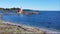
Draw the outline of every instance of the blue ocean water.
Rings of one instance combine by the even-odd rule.
[[[39,27],[50,28],[60,30],[60,11],[40,11],[40,14],[36,15],[38,14],[29,15],[25,15],[21,14],[20,15],[16,14],[8,15],[4,15],[3,18],[5,20],[18,23],[18,24],[22,23],[20,24],[26,24],[27,25]]]

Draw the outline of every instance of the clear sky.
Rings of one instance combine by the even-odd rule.
[[[39,10],[59,10],[60,12],[60,7],[59,6],[60,0],[0,0],[0,8],[6,8],[19,7],[24,9],[28,9]]]

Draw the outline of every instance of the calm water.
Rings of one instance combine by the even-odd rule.
[[[13,22],[17,22],[19,25],[19,23],[28,25],[33,26],[39,27],[50,28],[60,30],[60,11],[40,11],[40,14],[38,15],[33,15],[35,14],[28,16],[30,15],[22,15],[24,14],[19,15],[15,14],[9,15],[4,15],[3,18],[5,20]],[[0,13],[1,13],[1,12],[0,11]]]

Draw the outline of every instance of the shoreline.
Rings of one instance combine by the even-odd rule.
[[[48,30],[50,29],[42,28],[34,27],[21,24],[14,23],[7,21],[2,20],[3,22],[2,23],[14,25],[18,26],[22,26],[24,28],[35,28],[39,30],[41,30],[47,33],[60,33],[60,31]]]
[[[52,31],[60,32],[60,30],[58,30],[50,28],[39,27],[33,26],[28,25],[19,23],[19,24],[16,22],[14,22],[10,21],[12,22],[5,20],[2,19],[2,21],[4,21],[8,23],[13,25],[24,26],[30,28],[30,27],[33,28],[33,27],[38,29],[42,28],[40,29],[44,29]]]

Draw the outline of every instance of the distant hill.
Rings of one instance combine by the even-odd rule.
[[[17,10],[21,8],[19,8],[0,8],[0,10]],[[35,10],[27,9],[23,9],[23,11],[37,11],[39,10]]]

